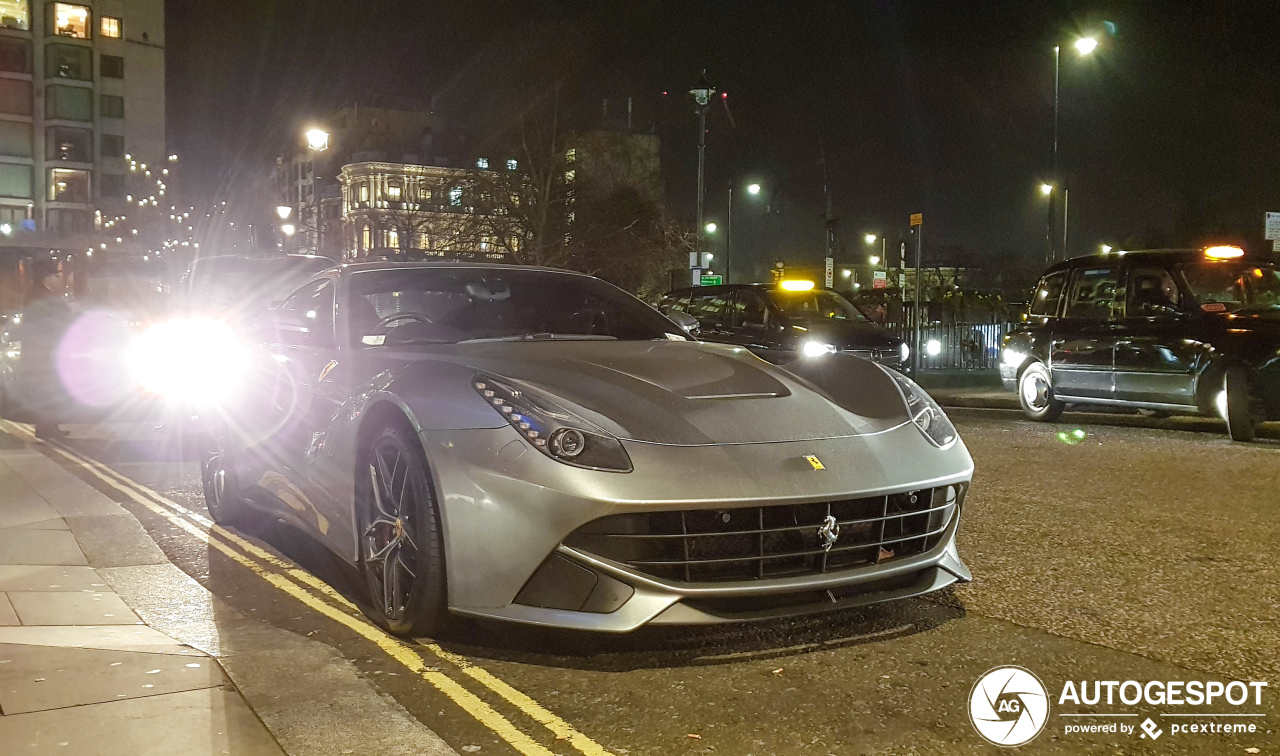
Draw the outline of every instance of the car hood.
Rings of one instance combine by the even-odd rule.
[[[565,341],[454,344],[447,359],[472,370],[508,380],[539,393],[625,440],[682,445],[779,442],[857,436],[883,431],[907,421],[904,406],[889,377],[873,365],[866,363],[866,400],[854,412],[839,406],[820,388],[790,371],[771,365],[739,347],[690,342]]]
[[[830,343],[842,350],[865,350],[898,349],[902,341],[890,332],[873,323],[860,321],[844,321],[821,318],[816,318],[809,321],[795,321],[790,328],[803,340],[814,340]]]

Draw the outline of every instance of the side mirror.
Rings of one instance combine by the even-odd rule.
[[[696,336],[700,330],[699,322],[692,316],[685,312],[674,310],[668,311],[668,317],[685,331],[692,336]]]

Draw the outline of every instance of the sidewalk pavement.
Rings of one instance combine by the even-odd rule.
[[[109,585],[107,570],[169,563],[130,513],[38,452],[0,433],[0,752],[11,754],[236,754],[274,756],[284,753],[213,658],[146,625]]]
[[[380,691],[336,648],[244,615],[171,563],[131,513],[0,425],[0,754],[44,754],[110,756],[346,756],[457,756],[456,752],[396,701]]]

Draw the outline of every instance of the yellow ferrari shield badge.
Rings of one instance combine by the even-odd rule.
[[[824,470],[825,468],[823,464],[819,458],[813,455],[805,455],[805,459],[807,460],[814,470]]]

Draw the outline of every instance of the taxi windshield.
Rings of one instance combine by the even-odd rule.
[[[772,301],[788,318],[804,321],[819,319],[830,319],[846,321],[867,321],[866,317],[841,295],[835,292],[818,290],[793,292],[784,290],[775,290],[768,292]]]
[[[1257,265],[1241,261],[1221,262],[1206,262],[1182,266],[1182,274],[1191,291],[1201,306],[1215,304],[1223,305],[1228,312],[1244,309],[1280,309],[1280,273],[1273,264]]]

